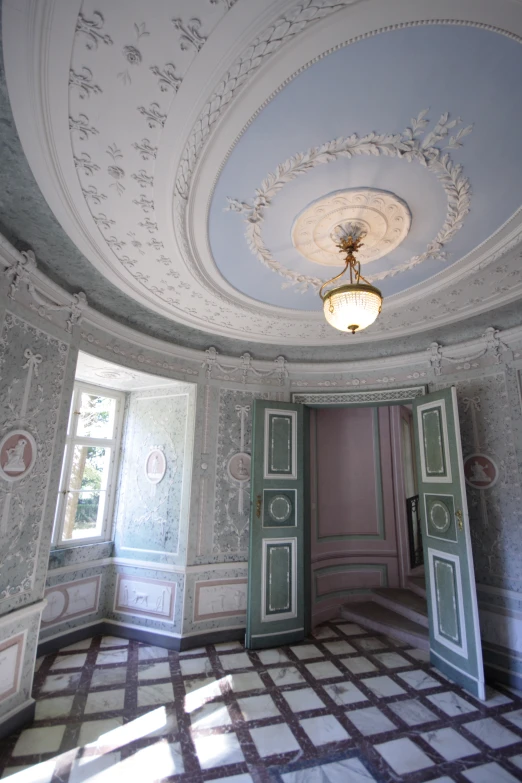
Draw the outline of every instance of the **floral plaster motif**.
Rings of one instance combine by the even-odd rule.
[[[486,490],[467,485],[467,492],[476,579],[478,583],[522,592],[522,543],[520,535],[522,493],[518,468],[512,417],[514,412],[510,406],[505,373],[497,373],[478,378],[453,382],[457,389],[463,455],[486,454],[493,460],[498,469],[498,480]],[[445,388],[450,383],[437,385],[437,389]]]
[[[215,506],[215,517],[213,551],[214,555],[245,554],[248,549],[249,517],[250,465],[253,399],[279,399],[278,393],[263,393],[221,389],[219,401],[219,412]],[[241,474],[239,465],[242,458]]]
[[[182,513],[185,449],[190,400],[187,392],[173,391],[166,388],[153,392],[131,393],[127,411],[127,424],[123,447],[120,490],[120,499],[116,520],[116,552],[124,556],[132,556],[144,559],[167,555],[171,557],[178,554]],[[161,464],[154,474],[152,469],[151,460],[156,453]]]
[[[2,543],[0,554],[0,603],[9,602],[34,589],[37,570],[46,564],[39,562],[39,551],[44,521],[42,500],[46,495],[50,478],[56,429],[58,425],[68,350],[67,344],[38,329],[15,315],[7,313],[0,338],[0,376],[2,380],[2,392],[0,398],[0,433],[5,434],[14,429],[27,430],[36,446],[34,465],[30,473],[22,472],[22,477],[15,482],[0,479],[0,520]],[[21,460],[25,460],[27,456],[25,447]]]

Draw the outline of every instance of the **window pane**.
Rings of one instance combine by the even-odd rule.
[[[63,540],[80,539],[101,536],[106,492],[80,491],[82,492],[70,492],[67,496]]]
[[[68,490],[63,532],[63,540],[101,535],[103,519],[105,500],[111,455],[111,449],[106,447],[86,446],[75,445],[73,453],[70,474],[66,489]]]
[[[116,399],[114,398],[101,396],[94,393],[82,392],[79,399],[80,405],[78,417],[78,422],[77,435],[83,437],[108,438],[113,437],[116,406]]]

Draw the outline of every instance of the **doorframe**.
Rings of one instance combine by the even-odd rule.
[[[429,393],[428,386],[423,384],[414,386],[385,389],[372,389],[357,391],[334,392],[330,391],[296,392],[291,392],[291,403],[303,404],[307,408],[338,408],[361,407],[369,408],[378,407],[389,407],[413,402],[417,398],[425,396]],[[407,540],[408,531],[401,526],[397,531],[398,537],[398,544],[402,550],[401,555],[401,560],[406,556],[409,562],[409,548]],[[309,574],[305,578],[305,590],[307,600],[311,599],[311,554],[309,550],[308,569]],[[307,513],[308,531],[305,537],[311,549],[312,523],[310,513]],[[311,619],[312,607],[310,601],[304,605],[308,607],[307,618],[308,626],[311,627]],[[305,449],[305,463],[309,471],[310,465],[310,454],[309,449]],[[400,566],[400,580],[406,588],[407,577]],[[396,497],[396,513],[398,499]],[[396,455],[394,453],[393,458],[395,462]],[[308,480],[305,486],[309,486]]]

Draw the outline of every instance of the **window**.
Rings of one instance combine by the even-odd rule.
[[[53,537],[53,543],[57,546],[104,540],[108,538],[114,495],[114,489],[121,433],[124,395],[118,392],[83,384],[75,384],[70,413]]]

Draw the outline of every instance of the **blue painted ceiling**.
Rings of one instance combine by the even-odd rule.
[[[381,33],[329,55],[300,74],[271,101],[247,129],[227,160],[214,191],[209,216],[209,234],[213,258],[224,277],[238,290],[259,301],[287,308],[318,310],[321,302],[314,290],[301,295],[295,288],[282,290],[283,278],[261,265],[246,245],[244,216],[226,211],[227,197],[251,201],[264,178],[288,157],[335,138],[371,133],[400,133],[421,110],[429,107],[430,131],[443,113],[450,112],[450,118],[462,117],[462,127],[473,124],[473,131],[463,139],[463,147],[450,151],[453,161],[461,165],[472,186],[471,209],[453,240],[447,246],[447,261],[432,260],[378,283],[385,296],[401,292],[449,267],[495,232],[522,204],[522,157],[519,146],[522,123],[522,45],[499,34],[470,27],[431,25]],[[368,265],[364,271],[374,273],[403,263],[426,248],[444,223],[447,207],[446,195],[436,177],[416,162],[408,163],[404,159],[366,156],[339,160],[318,167],[284,186],[266,212],[261,234],[274,259],[301,273],[327,279],[340,269],[322,267],[303,258],[291,244],[291,230],[295,217],[310,203],[331,192],[347,188],[371,187],[393,192],[407,202],[413,216],[409,236],[394,252]]]

